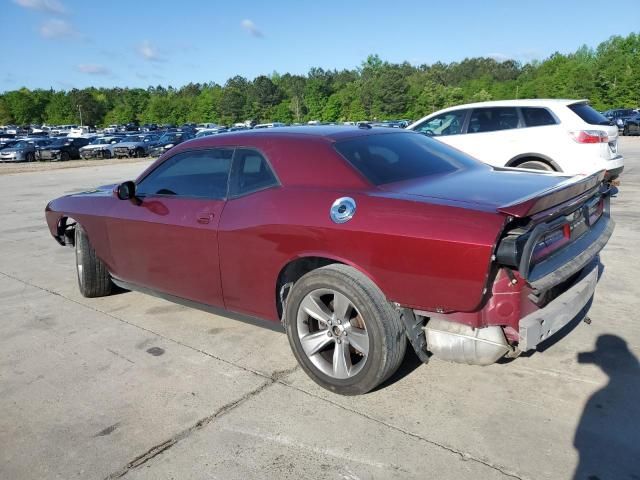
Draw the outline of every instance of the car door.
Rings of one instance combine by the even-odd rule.
[[[488,164],[502,166],[515,155],[523,138],[518,129],[521,125],[520,117],[516,107],[484,107],[473,109],[470,114],[464,141],[458,148]]]
[[[127,200],[117,202],[110,219],[109,239],[115,266],[113,274],[124,281],[179,297],[224,308],[219,269],[218,246],[218,223],[226,201],[233,149],[225,148],[179,152],[169,158],[138,182],[136,189],[137,202]]]
[[[275,245],[273,240],[279,230],[275,219],[287,213],[279,210],[275,200],[279,192],[279,182],[265,155],[253,148],[239,148],[235,151],[229,190],[229,197],[220,221],[219,230],[220,267],[226,308],[230,310],[260,317],[267,318],[273,315],[274,297],[274,279],[278,272],[269,270],[278,254],[274,251]]]

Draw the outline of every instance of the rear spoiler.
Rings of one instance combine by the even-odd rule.
[[[600,186],[604,180],[605,176],[605,170],[600,171],[586,177],[576,177],[560,183],[548,189],[521,198],[507,205],[498,207],[499,212],[518,218],[530,216],[568,201]]]

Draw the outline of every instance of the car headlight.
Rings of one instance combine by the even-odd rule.
[[[617,119],[617,124],[619,125],[623,125],[624,123],[622,119]]]
[[[173,145],[175,144],[168,144],[164,146],[164,149],[168,150],[169,149],[175,146]]]

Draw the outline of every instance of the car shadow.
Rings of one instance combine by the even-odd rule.
[[[418,357],[409,342],[407,342],[407,348],[405,356],[399,368],[389,378],[372,390],[374,392],[388,387],[401,380],[410,374],[419,367],[424,364]]]
[[[574,474],[573,480],[640,479],[640,366],[637,359],[629,349],[625,340],[615,335],[607,334],[597,338],[595,351],[578,353],[578,362],[584,364],[593,364],[599,366],[609,377],[608,383],[590,397],[586,404],[574,437],[574,445],[579,455],[579,463]]]

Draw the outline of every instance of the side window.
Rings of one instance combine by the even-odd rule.
[[[482,108],[474,109],[471,115],[468,129],[468,133],[478,133],[495,131],[518,128],[519,119],[516,107],[494,107],[492,108]]]
[[[523,115],[526,127],[530,127],[552,125],[557,124],[554,118],[548,110],[544,108],[528,107],[522,107],[521,111]]]
[[[216,199],[226,198],[228,179],[234,149],[214,149],[179,153],[175,155],[163,163],[146,177],[137,185],[136,190],[140,195],[173,195],[177,196]]]
[[[431,136],[444,136],[460,134],[462,129],[467,110],[458,110],[441,114],[426,121],[414,128],[415,131]]]
[[[278,181],[266,160],[260,153],[254,150],[238,148],[235,152],[232,178],[230,186],[230,196],[237,196],[264,189],[268,187],[277,185]]]

